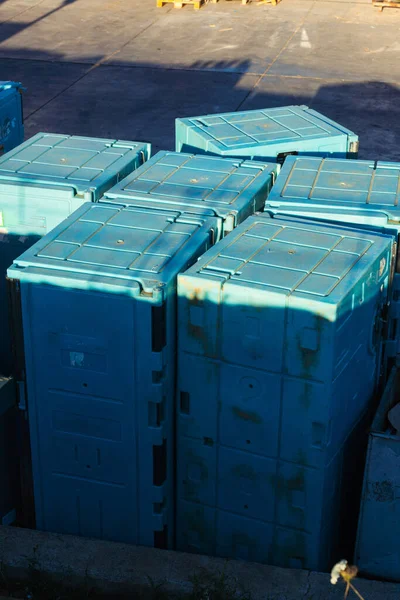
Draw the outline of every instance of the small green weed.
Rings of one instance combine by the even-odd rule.
[[[192,576],[190,580],[193,586],[193,589],[187,600],[251,600],[251,594],[247,592],[237,579],[226,574],[225,570],[216,572],[212,572],[205,569],[202,571]]]

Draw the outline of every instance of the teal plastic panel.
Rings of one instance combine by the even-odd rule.
[[[43,235],[85,201],[97,201],[111,187],[147,160],[150,153],[150,145],[144,143],[54,134],[39,133],[16,148],[0,159],[0,225],[10,233]]]
[[[352,224],[400,229],[400,163],[361,160],[363,161],[311,158],[288,157],[266,202],[265,209],[284,214],[292,214],[333,221],[342,221]]]
[[[20,83],[9,81],[0,81],[0,154],[5,153],[11,150],[15,147],[23,142],[24,135],[23,112],[22,95],[23,87]]]
[[[341,494],[356,498],[354,470],[359,469],[362,432],[366,430],[364,418],[372,404],[379,380],[383,342],[382,319],[387,306],[391,283],[391,260],[397,237],[293,217],[271,217],[265,213],[250,217],[178,278],[178,340],[177,489],[177,549],[184,551],[195,551],[292,567],[324,570],[331,567],[333,556],[348,533],[341,520],[343,507],[356,524],[357,516],[351,511],[349,499],[343,506]]]
[[[376,161],[362,161],[310,158],[288,157],[265,204],[265,210],[276,215],[295,215],[327,222],[341,222],[370,230],[385,231],[398,236],[400,232],[400,163]],[[388,339],[395,340],[398,336],[400,311],[389,310]],[[390,373],[386,366],[395,363],[398,344],[394,343],[392,348],[387,343],[384,360],[386,376]],[[392,267],[396,272],[392,298],[397,305],[400,299],[400,267],[397,260]]]
[[[278,165],[251,161],[236,160],[199,156],[173,152],[159,152],[144,165],[108,191],[103,200],[127,205],[159,207],[161,211],[168,207],[194,214],[216,216],[220,218],[222,233],[226,234],[247,217],[261,209],[278,172]]]
[[[358,147],[358,136],[351,131],[306,106],[287,106],[278,108],[218,114],[179,119],[176,120],[176,150],[183,152],[276,161],[283,162],[287,155],[292,154],[319,156],[352,157],[357,159]]]
[[[10,374],[12,367],[10,359],[10,341],[8,329],[7,307],[5,287],[5,271],[19,255],[69,215],[85,201],[98,201],[105,191],[140,165],[150,156],[150,145],[144,143],[54,134],[40,133],[0,158],[0,303],[1,325],[6,333],[0,339],[0,373]]]
[[[174,535],[174,464],[173,449],[176,342],[176,275],[190,265],[213,244],[217,231],[217,219],[196,217],[175,212],[86,203],[72,215],[15,261],[8,274],[15,304],[21,304],[22,319],[14,324],[14,331],[22,325],[25,361],[21,371],[26,373],[26,390],[32,453],[36,524],[40,529],[171,549]]]
[[[364,476],[364,484],[362,497],[355,557],[356,563],[364,574],[381,579],[400,581],[400,549],[399,545],[400,527],[400,500],[398,491],[400,483],[400,436],[392,428],[387,418],[388,411],[399,402],[400,380],[400,370],[394,367],[383,395],[370,432],[367,458]]]

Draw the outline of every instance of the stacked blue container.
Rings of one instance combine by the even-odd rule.
[[[15,435],[16,426],[17,410],[15,395],[15,385],[12,379],[0,376],[0,525],[8,525],[15,521],[16,513],[16,497],[18,482],[17,449],[17,443]]]
[[[292,214],[331,221],[338,221],[365,226],[380,228],[400,229],[400,163],[359,160],[342,160],[312,157],[303,158],[290,156],[286,160],[265,205],[265,209],[284,214]]]
[[[20,304],[21,321],[15,320],[14,331],[22,330],[19,355],[23,357],[31,439],[36,525],[40,529],[166,548],[172,546],[174,533],[173,488],[174,463],[173,448],[176,343],[176,277],[211,246],[218,233],[219,225],[217,218],[188,215],[167,208],[157,210],[86,203],[16,260],[8,271],[9,283],[14,293],[14,306]]]
[[[149,158],[150,145],[136,142],[91,138],[65,135],[39,133],[0,159],[0,304],[1,326],[4,333],[0,339],[0,373],[9,374],[11,370],[10,343],[8,328],[5,283],[6,270],[18,256],[28,248],[39,238],[52,229],[85,201],[97,201],[108,189]]]
[[[342,158],[357,158],[358,150],[358,136],[351,131],[306,106],[288,106],[277,108],[201,116],[176,120],[176,151],[191,152],[229,157],[234,157],[283,162],[286,156],[292,154],[318,156],[332,156]]]
[[[398,495],[400,471],[400,438],[399,431],[394,430],[387,418],[388,412],[399,402],[400,382],[400,368],[394,368],[389,379],[369,434],[369,441],[364,480],[355,557],[356,562],[363,574],[373,577],[400,581],[400,550],[399,546],[400,526],[400,500]]]
[[[0,154],[5,153],[11,150],[15,147],[23,142],[24,136],[23,114],[22,95],[23,87],[20,83],[9,81],[0,81]]]
[[[265,205],[266,210],[276,214],[296,215],[326,221],[341,222],[372,230],[394,232],[397,236],[400,232],[400,163],[369,161],[362,161],[288,157],[271,192]],[[400,298],[400,287],[399,266],[394,256],[391,267],[395,273],[388,315],[389,322],[386,336],[385,361],[384,371],[386,376],[386,363],[397,356],[400,349],[399,326],[400,310],[398,309]]]
[[[220,225],[218,237],[227,233],[246,218],[262,208],[278,172],[278,165],[251,161],[206,157],[174,152],[159,152],[146,163],[107,192],[102,201],[135,206],[177,210],[197,215],[218,217]]]
[[[251,560],[283,566],[325,570],[329,567],[341,533],[341,494],[352,494],[345,486],[358,466],[359,430],[370,407],[379,377],[383,338],[381,317],[388,300],[395,236],[293,217],[271,218],[267,213],[250,217],[178,279],[177,539],[177,549]]]

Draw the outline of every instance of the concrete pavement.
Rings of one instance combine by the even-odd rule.
[[[231,584],[236,582],[251,596],[251,600],[343,600],[344,584],[330,585],[330,575],[299,570],[281,568],[237,561],[231,561],[203,556],[186,554],[89,539],[0,526],[0,563],[4,574],[22,581],[30,577],[33,569],[40,571],[41,575],[61,585],[76,586],[110,594],[131,593],[133,598],[142,597],[159,586],[163,590],[179,595],[191,590],[193,576],[200,578],[206,586],[214,573],[219,578],[222,572]],[[365,600],[398,600],[400,596],[400,584],[386,583],[357,579],[353,581]]]

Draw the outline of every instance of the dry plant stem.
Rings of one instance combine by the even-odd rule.
[[[344,595],[344,600],[346,600],[348,596],[348,594],[350,587],[350,583],[348,582],[346,582],[346,587]]]
[[[360,600],[364,600],[363,596],[359,593],[355,587],[349,582],[349,584],[348,584],[353,591],[358,597]]]

